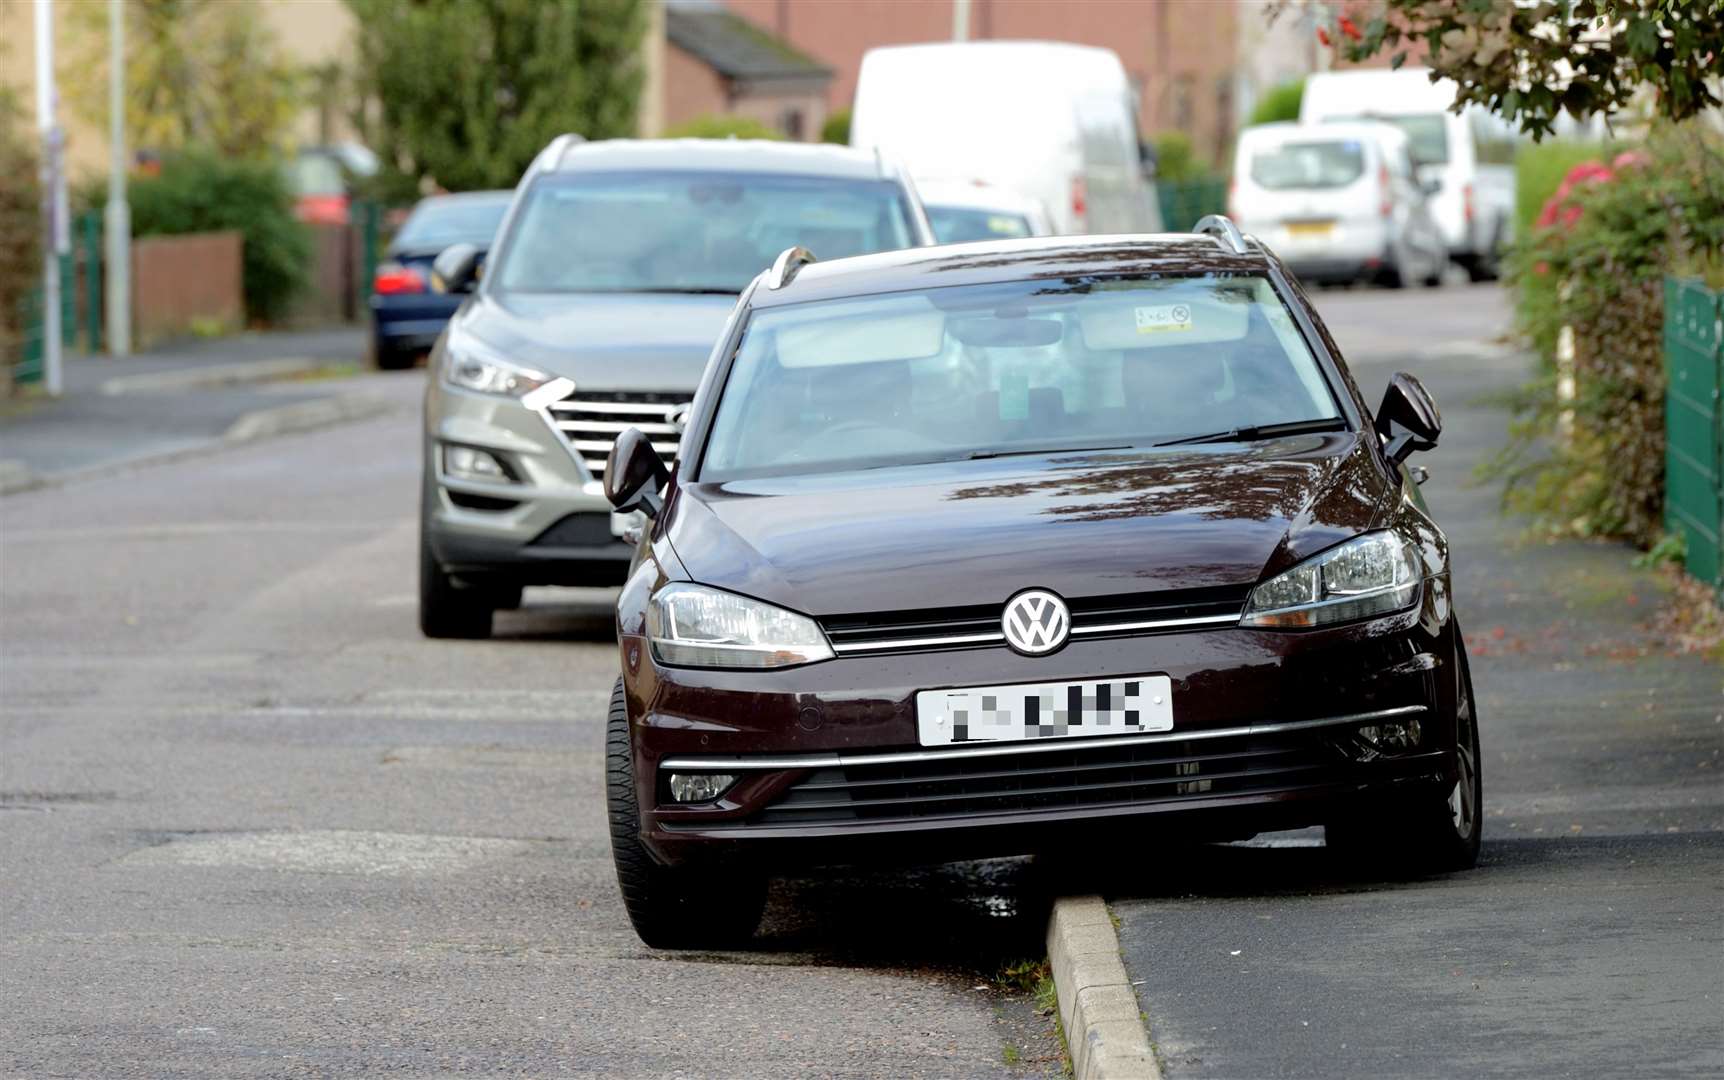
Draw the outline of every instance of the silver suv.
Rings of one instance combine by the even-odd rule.
[[[740,291],[784,249],[802,245],[825,259],[934,243],[924,210],[906,173],[874,153],[844,148],[742,140],[618,140],[592,143],[562,135],[542,151],[524,174],[482,269],[478,248],[460,243],[440,253],[433,268],[433,287],[469,294],[432,351],[425,410],[420,559],[420,626],[431,637],[488,637],[495,609],[518,607],[523,586],[620,584],[633,550],[621,537],[629,522],[613,514],[601,490],[606,456],[617,433],[632,427],[648,434],[668,465],[676,456],[683,420],[710,354]]]

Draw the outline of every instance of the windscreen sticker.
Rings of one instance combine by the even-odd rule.
[[[1193,328],[1192,314],[1190,306],[1186,304],[1174,304],[1170,305],[1142,306],[1135,308],[1136,327],[1139,334],[1145,334],[1169,331],[1187,331]]]

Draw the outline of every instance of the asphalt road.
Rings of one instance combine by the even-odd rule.
[[[1049,894],[1079,884],[1028,860],[778,882],[758,949],[747,953],[657,954],[635,940],[616,896],[601,813],[601,722],[615,664],[603,594],[534,593],[488,643],[426,643],[414,628],[415,419],[408,412],[0,499],[0,1075],[280,1076],[346,1073],[834,1077],[1059,1076],[1050,1023],[995,980],[1003,967],[1038,957]],[[1487,871],[1398,890],[1336,880],[1303,849],[1167,849],[1192,861],[1192,884],[1172,891],[1128,875],[1111,879],[1129,955],[1162,1046],[1174,1075],[1273,1075],[1286,1059],[1329,1064],[1326,1075],[1367,1075],[1330,1043],[1296,1044],[1279,1025],[1301,1001],[1327,1009],[1302,1019],[1362,1029],[1361,1001],[1396,1003],[1396,1031],[1420,1074],[1525,1053],[1519,1030],[1582,1049],[1642,1021],[1689,1047],[1705,981],[1704,960],[1718,958],[1719,774],[1695,766],[1717,747],[1715,673],[1701,689],[1706,715],[1656,699],[1685,661],[1595,662],[1544,631],[1570,608],[1622,615],[1619,549],[1586,548],[1524,606],[1533,622],[1490,613],[1545,555],[1503,547],[1488,495],[1459,486],[1466,463],[1438,452],[1431,492],[1464,562],[1459,603],[1501,653],[1477,660],[1487,748]],[[1373,398],[1407,347],[1493,334],[1502,310],[1492,289],[1326,293],[1318,299]],[[1500,440],[1502,415],[1466,401],[1505,376],[1460,352],[1410,364],[1434,386],[1456,442]],[[1536,989],[1541,1007],[1500,1013],[1451,1003],[1459,988],[1507,959],[1522,966],[1481,981],[1481,1003]],[[1537,915],[1584,907],[1594,916],[1562,920],[1566,953],[1539,953]],[[411,400],[423,375],[403,373],[384,392]],[[1264,948],[1265,938],[1310,946],[1306,959]],[[1588,639],[1607,654],[1633,624]],[[1257,966],[1238,977],[1236,947]]]
[[[1048,893],[1024,861],[778,884],[758,950],[744,954],[657,954],[638,943],[621,908],[609,859],[602,804],[602,723],[616,667],[606,595],[530,594],[528,610],[499,615],[497,641],[425,642],[415,625],[417,416],[400,412],[372,421],[258,443],[0,500],[0,1076],[255,1076],[471,1072],[618,1077],[946,1077],[1059,1075],[1058,1038],[1026,994],[995,983],[1002,967],[1040,957]],[[385,392],[411,400],[424,374],[401,373]]]
[[[1630,553],[1617,545],[1537,542],[1499,514],[1496,489],[1471,482],[1473,468],[1504,441],[1505,415],[1489,396],[1521,381],[1525,369],[1499,352],[1441,345],[1494,335],[1506,318],[1498,292],[1475,288],[1429,293],[1325,293],[1317,297],[1366,395],[1374,397],[1397,368],[1420,374],[1439,402],[1446,423],[1443,444],[1422,459],[1433,471],[1425,495],[1453,545],[1457,612],[1468,637],[1479,699],[1486,817],[1482,865],[1473,872],[1414,882],[1392,882],[1328,860],[1316,830],[1231,846],[1160,853],[1152,870],[1125,866],[1090,883],[1107,893],[1120,924],[1122,948],[1168,1077],[1713,1077],[1724,1074],[1724,672],[1714,660],[1668,654],[1644,625],[1662,595],[1653,575],[1629,566]]]

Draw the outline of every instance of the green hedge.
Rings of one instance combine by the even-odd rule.
[[[666,138],[697,138],[720,139],[725,138],[783,140],[783,134],[761,121],[749,117],[728,115],[708,115],[693,119],[665,130],[662,136]]]
[[[253,321],[273,322],[284,317],[307,281],[312,254],[309,233],[293,214],[293,199],[279,164],[228,160],[203,151],[185,151],[166,158],[158,175],[134,179],[128,187],[134,236],[183,234],[238,229],[243,235],[243,286],[248,316]]]

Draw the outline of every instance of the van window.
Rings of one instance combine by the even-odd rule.
[[[1370,113],[1348,116],[1328,116],[1323,118],[1325,122],[1357,121],[1376,121],[1391,124],[1401,129],[1409,138],[1413,156],[1420,165],[1446,165],[1450,159],[1447,139],[1446,114],[1441,112],[1425,114],[1379,115]]]
[[[1258,186],[1272,190],[1341,188],[1350,185],[1363,175],[1365,168],[1363,144],[1356,140],[1338,140],[1288,143],[1254,152],[1250,164],[1250,177]]]

